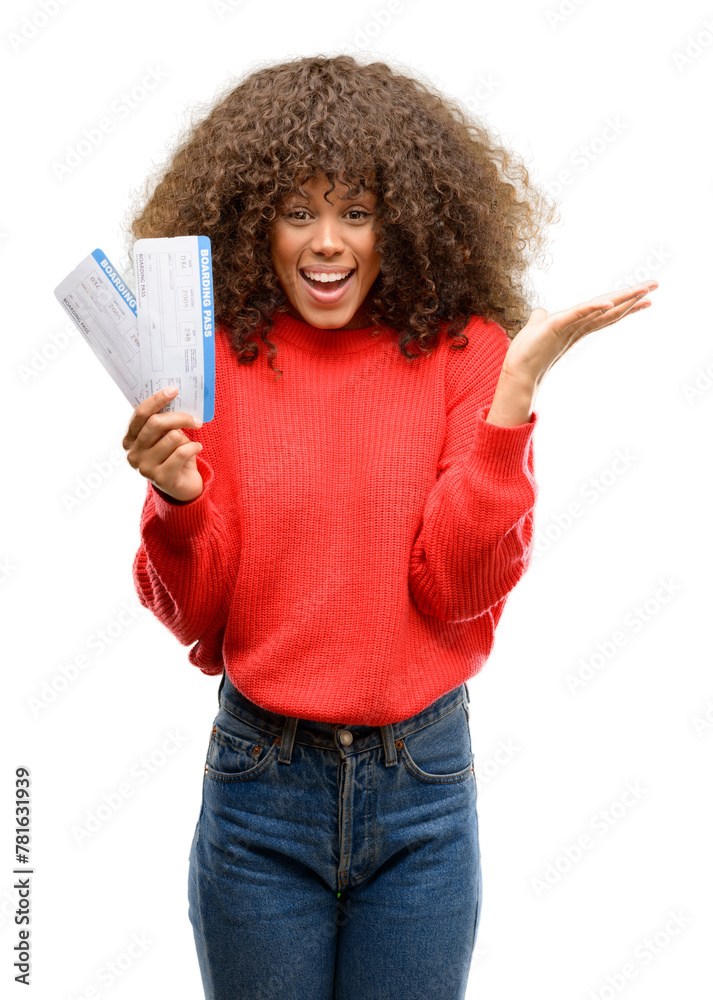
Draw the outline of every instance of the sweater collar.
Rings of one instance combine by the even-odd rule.
[[[337,355],[357,352],[384,341],[387,333],[387,327],[381,327],[381,336],[374,335],[379,328],[375,325],[353,329],[341,330],[316,328],[302,320],[297,319],[284,312],[274,311],[273,316],[273,326],[266,338],[271,339],[273,332],[277,339],[281,339],[309,353],[325,355]]]

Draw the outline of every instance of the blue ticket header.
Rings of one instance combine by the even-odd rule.
[[[135,316],[137,313],[137,304],[133,292],[128,288],[117,270],[111,263],[101,249],[98,248],[93,251],[91,256],[95,259],[101,269],[107,276],[122,298],[131,309]]]

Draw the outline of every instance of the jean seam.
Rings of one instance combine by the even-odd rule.
[[[204,941],[206,941],[205,928],[203,916],[203,907],[200,898],[201,893],[200,882],[198,875],[199,860],[198,857],[198,845],[200,837],[200,829],[205,807],[205,787],[206,775],[204,771],[202,786],[202,794],[201,809],[199,814],[198,825],[196,840],[194,847],[194,859],[193,876],[195,884],[195,898],[198,908],[200,931]],[[209,963],[205,963],[210,991],[212,995],[214,992],[214,984],[212,970]]]
[[[369,831],[370,843],[370,855],[364,868],[353,876],[353,884],[355,885],[364,880],[373,871],[376,860],[375,842],[374,833],[374,795],[373,791],[374,779],[374,760],[369,763],[369,767],[370,821]]]

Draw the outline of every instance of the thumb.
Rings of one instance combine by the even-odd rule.
[[[528,324],[529,322],[537,323],[545,320],[548,316],[548,311],[541,307],[535,307],[532,311],[528,320]]]

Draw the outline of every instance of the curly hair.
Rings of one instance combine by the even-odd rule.
[[[413,341],[421,354],[431,354],[433,339],[444,320],[448,337],[468,339],[462,332],[473,313],[498,322],[513,340],[534,307],[523,279],[544,246],[544,229],[557,210],[545,191],[532,183],[523,160],[502,145],[481,119],[474,120],[462,106],[411,75],[397,72],[382,61],[361,64],[352,55],[309,56],[257,69],[217,100],[187,131],[165,167],[147,179],[138,209],[134,203],[128,223],[127,256],[133,268],[133,239],[199,234],[211,237],[216,324],[223,325],[242,364],[255,361],[259,353],[255,332],[267,347],[270,369],[277,347],[267,339],[274,313],[287,311],[290,305],[275,275],[270,255],[270,226],[286,196],[317,174],[324,174],[334,189],[336,179],[349,188],[348,197],[357,197],[368,188],[377,195],[374,250],[379,251],[381,270],[372,287],[368,325],[387,326],[398,332],[400,353],[412,360],[405,347]]]

